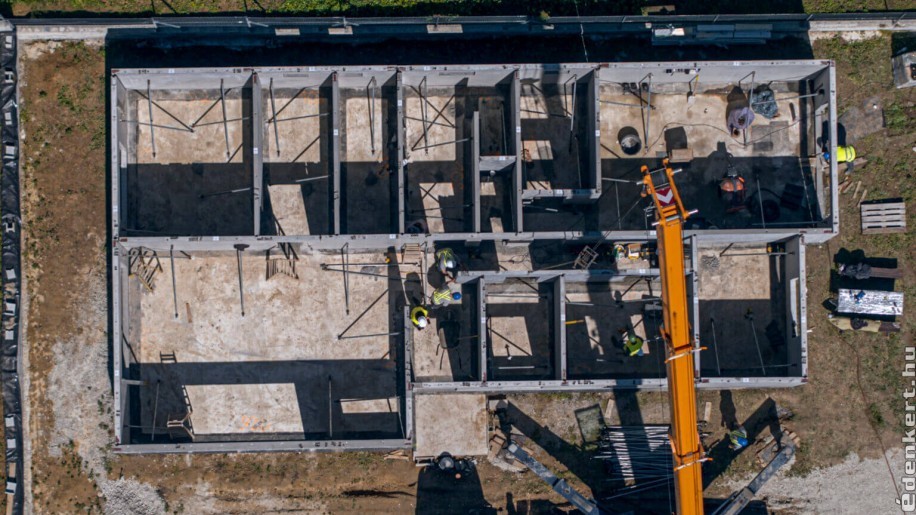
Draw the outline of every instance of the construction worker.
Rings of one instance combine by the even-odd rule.
[[[738,428],[729,432],[730,446],[729,446],[731,450],[738,451],[746,447],[749,443],[747,432],[743,425],[739,425]]]
[[[853,146],[847,145],[845,146],[837,146],[836,155],[836,161],[839,165],[839,163],[845,163],[854,161],[856,158],[856,152]],[[827,152],[824,152],[823,156],[826,161],[831,161],[831,156],[828,150]]]
[[[432,297],[432,302],[435,307],[446,307],[453,301],[457,302],[461,300],[461,292],[452,292],[450,288],[446,285],[434,291]]]
[[[629,357],[638,356],[643,356],[644,354],[643,348],[644,340],[632,332],[626,329],[621,332],[623,333],[624,349]]]
[[[745,202],[746,188],[744,179],[738,175],[736,171],[730,167],[727,175],[720,181],[719,186],[720,195],[726,203],[726,212],[731,213],[739,211],[745,208]]]
[[[453,250],[449,248],[444,248],[436,252],[435,256],[438,270],[448,280],[450,277],[453,282],[457,274],[458,266],[459,262],[457,257]]]
[[[417,329],[422,330],[429,325],[428,311],[423,305],[418,305],[411,310],[410,315],[410,319],[413,324]]]

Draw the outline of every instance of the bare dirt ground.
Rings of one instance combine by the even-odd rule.
[[[565,504],[532,474],[512,475],[482,462],[479,466],[479,499],[467,488],[423,487],[424,478],[412,464],[373,453],[174,456],[118,456],[111,454],[111,406],[107,328],[104,52],[99,45],[34,43],[20,49],[23,217],[26,231],[24,265],[29,299],[26,335],[33,513],[281,513],[465,512],[486,503],[498,509],[525,508],[536,514]],[[821,504],[831,491],[851,491],[867,484],[888,495],[894,495],[881,450],[898,446],[903,424],[902,378],[903,344],[913,339],[914,309],[902,319],[903,333],[887,338],[870,334],[839,334],[827,321],[819,302],[830,295],[830,268],[839,249],[864,249],[869,256],[896,257],[906,276],[896,287],[914,299],[913,239],[910,235],[859,236],[857,208],[848,194],[841,197],[843,235],[821,248],[808,248],[809,340],[810,384],[793,390],[732,392],[737,419],[749,416],[769,395],[796,414],[790,425],[802,438],[802,447],[792,471],[766,490],[790,514],[835,506],[862,513],[872,508],[872,498],[858,496],[842,506]],[[849,44],[836,40],[817,42],[816,56],[837,59],[841,112],[876,96],[888,116],[888,127],[855,143],[869,164],[853,173],[870,189],[869,198],[901,196],[913,203],[913,91],[895,91],[889,81],[890,36]],[[530,438],[537,457],[582,492],[600,485],[602,473],[584,450],[573,413],[579,407],[625,403],[608,395],[517,395],[509,399],[530,421],[520,430]],[[623,414],[630,418],[635,410],[644,424],[667,421],[667,396],[644,392],[629,399]],[[711,485],[710,495],[725,496],[756,470],[750,455],[742,455]],[[700,392],[698,403],[713,402],[712,441],[722,436],[720,405],[727,404],[719,392]],[[892,454],[894,473],[900,475],[899,454]]]

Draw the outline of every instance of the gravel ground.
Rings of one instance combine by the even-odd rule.
[[[843,462],[834,466],[818,469],[803,477],[788,476],[785,469],[765,485],[757,498],[766,500],[771,509],[778,513],[832,514],[897,513],[901,509],[895,504],[896,492],[884,460],[879,458],[861,460],[854,452]],[[904,465],[904,453],[902,449],[890,449],[887,456],[898,482],[903,473]],[[745,481],[734,481],[729,484],[736,491],[746,485],[752,477],[748,477]]]

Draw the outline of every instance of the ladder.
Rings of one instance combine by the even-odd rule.
[[[413,266],[422,267],[424,252],[420,244],[414,244],[404,244],[401,251],[401,266]]]
[[[595,262],[599,255],[595,247],[586,246],[579,254],[573,264],[573,269],[588,270],[593,263]]]
[[[156,252],[148,249],[140,248],[135,248],[130,250],[129,257],[129,277],[136,277],[145,288],[150,292],[154,292],[154,279],[157,273],[163,270],[163,268]]]
[[[267,253],[267,281],[277,275],[284,275],[292,278],[298,280],[299,277],[296,271],[296,262],[298,258],[291,244],[287,243],[281,243],[278,245],[283,255],[272,255],[269,249]]]
[[[192,409],[187,390],[184,384],[179,387],[187,410],[183,414],[169,415],[167,422],[167,428],[169,432],[170,438],[181,437],[188,436],[193,441],[195,437],[193,425],[191,421]]]

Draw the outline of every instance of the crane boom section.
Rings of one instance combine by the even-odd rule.
[[[677,505],[677,513],[684,515],[703,514],[703,490],[701,464],[705,459],[697,428],[694,353],[690,332],[682,222],[691,214],[684,209],[673,179],[674,173],[665,159],[663,171],[650,172],[646,166],[642,167],[645,195],[651,196],[656,206],[656,225],[659,263],[662,287],[663,325],[661,332],[666,344],[666,363],[671,415],[670,440],[674,456],[674,475]],[[657,186],[654,177],[663,182]]]

